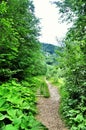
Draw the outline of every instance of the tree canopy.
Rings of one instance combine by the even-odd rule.
[[[37,71],[35,74],[35,69],[37,66],[36,61],[38,62],[39,59],[38,52],[40,56],[40,52],[41,54],[39,42],[37,38],[39,35],[40,28],[39,27],[39,19],[36,18],[34,12],[34,6],[32,2],[33,1],[23,0],[11,0],[7,1],[2,1],[0,4],[0,44],[0,76],[1,80],[7,80],[12,77],[13,77],[21,79],[28,73],[28,76],[37,74]]]

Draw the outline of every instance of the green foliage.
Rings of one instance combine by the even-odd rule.
[[[0,20],[0,27],[1,25],[0,32],[1,32],[0,35],[1,38],[0,43],[0,68],[1,66],[0,71],[0,76],[2,81],[4,79],[5,80],[9,78],[10,76],[11,78],[12,72],[13,74],[16,73],[16,69],[15,71],[11,70],[12,62],[17,56],[18,50],[18,44],[19,46],[18,39],[15,37],[17,37],[17,33],[15,29],[12,27],[14,23],[13,24],[13,19],[6,17],[5,16],[7,13],[8,8],[6,2],[2,2],[0,5],[2,7],[1,10],[2,10],[0,14],[1,19]]]
[[[34,12],[34,7],[32,1],[24,0],[10,0],[6,2],[2,1],[0,4],[0,45],[0,78],[2,82],[5,81],[9,80],[11,78],[17,78],[20,80],[21,80],[28,76],[43,74],[46,72],[46,68],[44,62],[41,62],[41,59],[43,59],[43,56],[41,52],[41,48],[37,39],[37,38],[39,35],[39,24],[38,26],[39,20],[35,17]],[[43,66],[43,71],[40,70],[41,66]]]
[[[33,83],[37,84],[36,85],[36,89],[35,90],[37,91],[34,91],[38,94],[36,95],[41,95],[45,97],[45,98],[49,98],[50,96],[50,94],[47,83],[46,84],[45,77],[43,76],[38,77],[40,76],[32,78],[34,81]]]
[[[86,3],[84,0],[82,1],[79,0],[78,2],[73,0],[64,0],[64,2],[56,2],[57,6],[61,7],[60,8],[60,12],[65,16],[65,15],[68,17],[62,17],[65,19],[73,20],[73,25],[68,32],[64,41],[63,40],[64,44],[62,48],[61,46],[61,49],[62,51],[57,52],[59,56],[57,60],[58,60],[58,68],[60,68],[62,72],[62,76],[65,80],[65,84],[62,86],[60,90],[62,98],[61,101],[61,105],[60,110],[70,129],[73,130],[82,130],[86,129],[86,89],[86,67],[86,22],[85,24],[86,18]],[[75,17],[72,17],[73,16]]]
[[[85,114],[86,108],[84,105],[84,103],[86,100],[86,99],[83,95],[83,97],[79,97],[79,94],[75,95],[74,94],[77,92],[75,91],[74,90],[74,89],[70,87],[69,89],[73,90],[73,94],[72,92],[73,96],[74,97],[70,97],[70,94],[68,90],[67,92],[66,86],[62,85],[64,86],[61,86],[60,90],[61,98],[62,96],[61,101],[60,112],[62,113],[62,117],[63,117],[67,124],[70,128],[72,130],[73,130],[72,126],[73,127],[75,128],[76,126],[76,130],[84,130],[79,128],[81,124],[83,127],[86,127],[85,121],[86,123],[86,118]],[[82,119],[83,117],[83,121]],[[80,98],[82,99],[79,99]]]
[[[86,12],[86,4],[85,0],[77,0],[79,1],[75,0],[77,1],[73,0],[65,0],[64,2],[62,1],[54,2],[57,6],[58,8],[59,6],[59,12],[62,14],[61,17],[64,21],[64,19],[68,21],[74,20],[73,21],[77,19],[74,17],[80,17],[81,15],[81,17],[85,16]]]
[[[26,129],[24,130],[28,129],[32,129],[31,130],[35,129],[39,129],[40,130],[44,128],[41,123],[40,123],[34,118],[34,114],[36,114],[36,105],[35,107],[36,101],[35,93],[34,91],[30,89],[33,85],[29,84],[27,83],[29,82],[24,82],[23,84],[23,82],[20,84],[16,82],[14,81],[16,80],[13,80],[8,83],[5,83],[0,86],[0,100],[1,98],[0,103],[0,129],[9,130],[13,129],[11,130]]]
[[[62,71],[59,67],[58,69],[54,64],[53,66],[49,65],[48,64],[46,76],[47,78],[48,79],[53,83],[57,85],[60,81],[61,82],[62,79],[63,81],[62,75]],[[60,85],[60,84],[59,83],[59,85]]]
[[[32,1],[30,0],[12,0],[4,1],[6,0],[1,0],[0,3],[0,130],[37,130],[48,130],[41,123],[37,121],[34,117],[36,113],[36,91],[39,85],[40,85],[39,82],[38,78],[34,78],[34,76],[41,75],[46,73],[46,66],[45,64],[43,55],[41,51],[41,47],[39,42],[37,38],[38,38],[40,29],[38,23],[39,25],[39,20],[35,17],[34,10],[34,6]],[[43,60],[42,62],[40,61]]]
[[[45,98],[49,98],[50,96],[50,94],[47,83],[44,81],[41,83],[40,90],[40,94],[44,96]]]

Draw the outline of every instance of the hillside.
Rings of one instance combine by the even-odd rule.
[[[47,53],[47,52],[51,54],[55,54],[56,49],[57,51],[58,46],[53,45],[48,43],[40,43],[42,44],[42,48],[43,52]]]
[[[56,63],[56,59],[57,55],[56,56],[56,51],[58,48],[59,47],[51,44],[45,43],[41,43],[42,45],[42,50],[45,56],[46,62],[46,64],[51,65],[55,64]]]

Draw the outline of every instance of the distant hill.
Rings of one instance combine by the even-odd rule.
[[[59,47],[51,44],[45,43],[41,43],[42,45],[42,50],[45,56],[46,60],[46,64],[51,65],[56,64],[56,60],[55,60],[57,56],[57,54],[55,52],[58,48]]]
[[[51,44],[45,43],[41,43],[42,45],[42,50],[46,53],[47,52],[51,54],[55,54],[55,51],[59,48],[56,46]]]

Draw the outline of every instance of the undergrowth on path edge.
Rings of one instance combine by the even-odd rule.
[[[39,90],[40,88],[40,94],[44,96],[45,98],[49,98],[50,96],[50,94],[48,86],[45,80],[43,80],[41,84]]]
[[[35,119],[35,115],[37,111],[36,108],[36,104],[37,102],[36,97],[37,81],[39,86],[40,83],[39,82],[35,77],[32,84],[30,83],[32,79],[30,79],[28,83],[28,81],[23,81],[20,83],[14,80],[10,80],[9,82],[5,83],[3,83],[0,87],[0,118],[0,129],[3,130],[47,130],[47,128],[40,123],[40,122]]]
[[[67,126],[68,126],[69,130],[86,130],[86,109],[85,105],[86,99],[85,97],[81,95],[82,96],[79,96],[80,101],[77,99],[72,99],[70,96],[68,91],[66,90],[70,88],[69,87],[65,80],[66,79],[58,78],[60,79],[55,79],[57,82],[54,81],[52,77],[50,80],[50,82],[55,85],[56,85],[59,91],[61,98],[59,110],[62,120],[64,121]],[[77,96],[76,94],[75,96]]]

